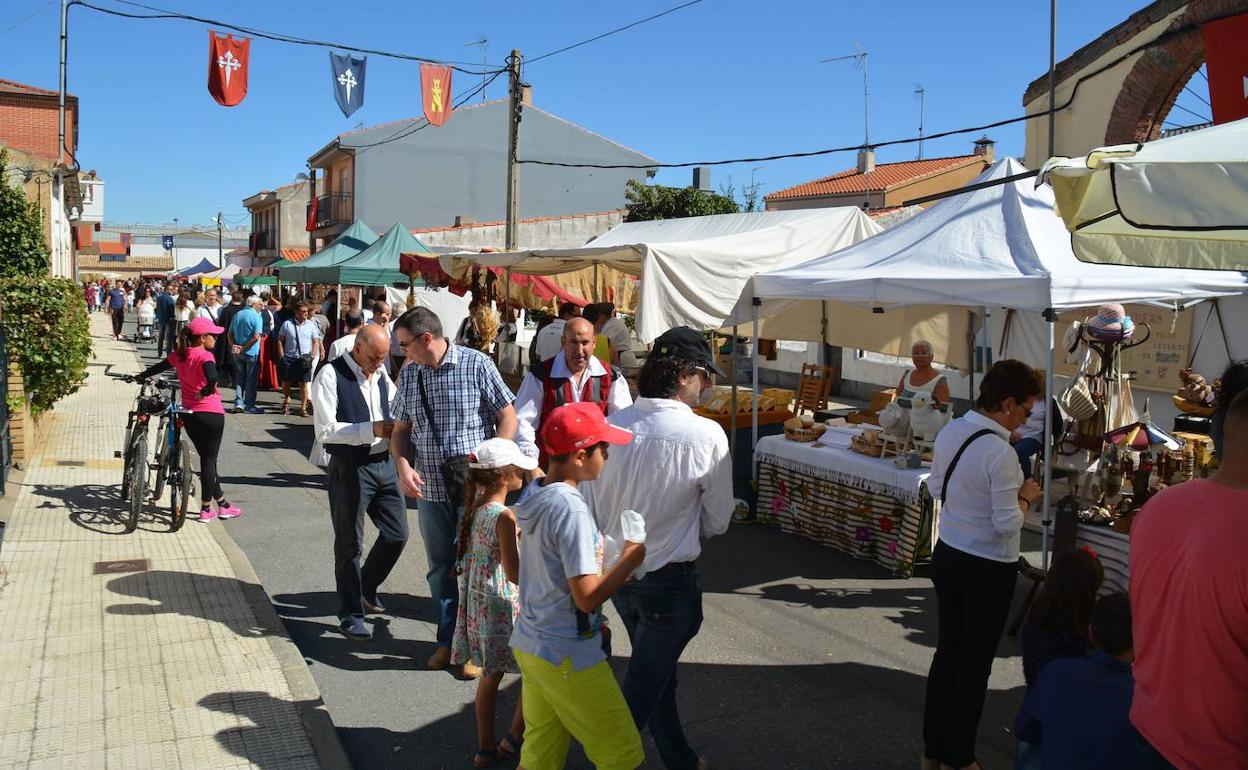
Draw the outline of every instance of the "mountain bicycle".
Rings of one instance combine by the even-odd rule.
[[[109,375],[130,383],[140,382],[140,389],[133,408],[128,415],[124,449],[116,452],[114,456],[125,457],[121,497],[128,504],[125,532],[134,532],[147,497],[151,470],[156,470],[155,486],[150,490],[153,501],[159,501],[167,484],[170,488],[170,531],[178,531],[183,524],[192,492],[193,482],[189,448],[182,435],[184,410],[178,404],[179,386],[176,381],[164,378],[154,378],[142,382],[132,375]],[[148,462],[148,445],[150,420],[154,416],[158,417],[156,452],[154,462]]]

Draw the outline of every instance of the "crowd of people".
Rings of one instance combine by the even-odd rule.
[[[153,286],[173,314],[156,314],[156,324],[171,324],[173,351],[143,376],[176,369],[192,416],[186,428],[202,459],[203,521],[242,513],[224,499],[215,468],[225,415],[217,388],[231,372],[236,384],[235,411],[254,412],[259,350],[271,343],[283,373],[283,412],[296,392],[314,427],[313,459],[326,470],[340,634],[363,643],[372,637],[365,617],[388,612],[381,590],[409,540],[406,498],[414,498],[436,616],[436,649],[424,664],[432,671],[454,667],[476,681],[477,767],[516,757],[529,770],[563,767],[572,737],[597,767],[635,768],[645,760],[639,731],[649,730],[665,768],[709,767],[684,734],[677,701],[678,660],[703,623],[699,560],[703,539],[726,532],[735,503],[727,438],[719,425],[694,413],[722,373],[703,334],[680,326],[657,338],[630,391],[608,332],[614,308],[564,309],[534,340],[547,354],[512,393],[488,354],[445,336],[438,315],[423,307],[393,313],[385,301],[348,304],[338,337],[326,344],[333,307],[238,292],[223,306],[213,291],[182,321],[185,287]],[[1104,572],[1095,553],[1073,548],[1058,553],[1021,631],[1026,698],[1015,720],[1017,768],[1248,768],[1248,566],[1240,553],[1248,530],[1248,393],[1222,409],[1222,461],[1216,476],[1164,490],[1139,513],[1131,541],[1131,594],[1102,593]],[[1020,361],[998,361],[983,377],[973,410],[952,421],[936,440],[930,485],[942,502],[931,572],[937,603],[937,643],[926,685],[922,766],[928,770],[977,767],[976,738],[992,666],[1015,593],[1023,515],[1042,495],[1018,446],[1020,432],[1042,412],[1043,376]],[[622,683],[607,666],[612,634],[601,608],[611,600],[632,646]],[[496,728],[498,695],[504,677],[519,674],[522,698],[500,734]],[[922,370],[903,379],[902,390],[941,389],[940,378]],[[379,532],[366,557],[363,552],[365,516]],[[915,367],[930,363],[930,345],[918,344]],[[109,287],[98,302],[107,310],[122,287]],[[455,338],[480,342],[489,323]]]

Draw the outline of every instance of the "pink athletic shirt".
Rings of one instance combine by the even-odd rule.
[[[181,359],[175,350],[166,359],[175,369],[181,388],[182,407],[191,411],[224,414],[224,409],[219,391],[212,392],[209,396],[201,397],[200,392],[208,382],[203,370],[204,362],[215,362],[214,354],[200,346],[188,348],[185,360]]]
[[[1150,500],[1138,515],[1130,534],[1129,570],[1135,659],[1131,721],[1148,741],[1173,764],[1185,770],[1244,770],[1248,765],[1248,491],[1198,479],[1164,490]]]

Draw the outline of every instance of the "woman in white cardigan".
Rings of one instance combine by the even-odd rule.
[[[979,769],[975,754],[975,740],[991,669],[1015,591],[1020,534],[1025,511],[1043,494],[1034,479],[1024,480],[1018,458],[1009,441],[1011,433],[1025,423],[1035,401],[1043,392],[1043,375],[1020,361],[1003,359],[985,374],[974,409],[946,426],[936,438],[929,489],[939,490],[942,502],[937,544],[932,555],[931,573],[938,605],[938,640],[927,683],[924,717],[924,770],[937,770],[942,767]]]

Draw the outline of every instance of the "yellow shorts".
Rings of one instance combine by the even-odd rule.
[[[599,770],[633,770],[643,763],[645,757],[639,733],[611,669],[605,661],[582,671],[573,670],[570,659],[565,658],[558,668],[541,658],[513,648],[522,676],[522,699],[525,723],[524,741],[521,750],[520,766],[528,770],[559,770],[565,766],[571,738],[575,737],[582,745],[587,756]]]

